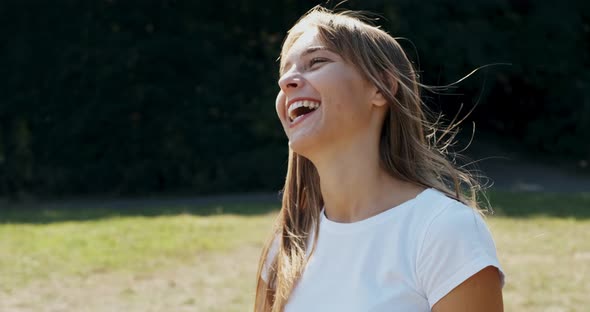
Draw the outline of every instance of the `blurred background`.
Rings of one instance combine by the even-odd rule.
[[[193,1],[187,0],[0,1],[0,128],[0,311],[243,311],[250,307],[258,253],[278,208],[278,194],[286,175],[287,141],[275,112],[280,47],[287,31],[302,14],[320,2],[333,9],[337,2],[283,0]],[[399,40],[420,73],[421,83],[438,86],[450,84],[483,67],[443,94],[424,93],[424,102],[447,119],[462,118],[475,106],[473,113],[466,117],[454,151],[463,151],[483,174],[498,215],[489,221],[507,271],[506,306],[519,311],[581,311],[589,305],[590,272],[590,2],[585,0],[544,1],[520,0],[382,0],[349,1],[337,8],[367,11],[374,22]]]
[[[130,195],[169,193],[202,194],[278,190],[285,176],[287,143],[274,109],[279,49],[286,32],[300,16],[319,1],[62,1],[3,1],[0,10],[2,44],[0,62],[4,72],[0,96],[0,196],[16,198],[30,196],[52,197],[89,194]],[[338,7],[376,12],[371,17],[393,36],[408,38],[400,41],[421,73],[422,83],[439,86],[455,82],[479,67],[496,63],[510,63],[483,68],[445,94],[424,94],[425,101],[449,120],[458,113],[461,118],[477,103],[477,107],[462,127],[468,140],[475,122],[475,143],[483,142],[578,171],[589,172],[590,148],[590,8],[589,1],[461,1],[349,1]],[[495,150],[491,153],[474,157],[503,156]]]

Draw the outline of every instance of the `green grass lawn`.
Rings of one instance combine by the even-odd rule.
[[[251,307],[258,254],[278,209],[278,205],[262,204],[237,205],[233,204],[202,207],[174,207],[107,209],[56,208],[49,210],[30,208],[0,210],[0,311],[247,311]],[[495,238],[501,263],[508,276],[504,294],[506,311],[585,311],[590,303],[590,194],[492,193],[489,198],[497,213],[486,219]]]

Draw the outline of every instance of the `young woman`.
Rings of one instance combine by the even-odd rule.
[[[418,82],[416,72],[397,41],[383,31],[362,21],[352,13],[333,13],[318,6],[302,17],[288,33],[281,51],[279,91],[275,108],[289,140],[289,161],[281,208],[273,236],[263,250],[259,267],[255,311],[292,312],[330,311],[348,312],[423,311],[447,312],[476,311],[503,311],[502,291],[504,276],[497,259],[494,241],[481,215],[475,195],[478,185],[469,175],[445,157],[448,140],[443,144],[437,138],[441,131],[435,123],[430,123],[420,96],[420,88],[426,87]],[[447,128],[441,132],[447,135],[452,129]]]

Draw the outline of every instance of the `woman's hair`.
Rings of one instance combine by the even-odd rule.
[[[420,88],[433,90],[437,88],[419,83],[417,74],[410,61],[397,41],[384,31],[361,20],[360,16],[351,11],[335,13],[318,6],[304,15],[289,31],[281,50],[281,71],[284,64],[284,57],[298,38],[309,29],[317,29],[320,41],[356,68],[365,79],[375,85],[388,101],[388,109],[381,132],[379,150],[381,167],[394,178],[428,188],[434,188],[480,212],[476,196],[481,187],[468,171],[456,165],[454,159],[449,159],[447,148],[453,144],[458,123],[453,120],[445,129],[439,125],[440,117],[435,119],[421,99]],[[276,220],[273,233],[263,249],[259,264],[255,312],[282,311],[304,268],[306,259],[306,249],[316,247],[317,234],[312,246],[308,246],[308,239],[311,232],[318,233],[320,213],[323,205],[318,172],[310,160],[290,150],[286,179],[283,191],[282,207]],[[278,249],[275,257],[269,259],[269,251],[278,239]],[[266,282],[260,277],[264,270],[267,277]]]

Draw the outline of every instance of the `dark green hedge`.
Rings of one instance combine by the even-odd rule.
[[[314,1],[62,1],[3,1],[0,5],[1,37],[0,66],[3,70],[0,98],[0,195],[17,195],[23,192],[47,195],[102,193],[127,194],[186,191],[202,193],[279,189],[285,172],[287,144],[274,111],[278,51],[285,32],[301,14],[314,5]],[[496,66],[471,77],[453,91],[464,96],[427,95],[427,101],[453,115],[462,101],[467,108],[480,100],[473,117],[479,130],[522,141],[530,150],[581,158],[590,158],[590,114],[589,75],[590,9],[587,1],[463,1],[350,1],[343,7],[373,11],[381,14],[380,24],[393,35],[410,38],[417,49],[423,82],[432,85],[450,84],[481,65],[499,62],[512,63],[512,66]],[[402,42],[418,64],[418,58],[409,41]]]

